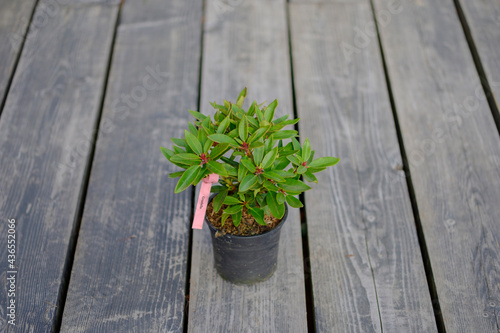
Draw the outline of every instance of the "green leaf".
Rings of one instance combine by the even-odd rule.
[[[282,130],[278,132],[276,132],[272,135],[273,139],[279,140],[280,139],[286,139],[295,137],[298,133],[296,130]]]
[[[285,195],[283,193],[279,192],[276,195],[276,199],[277,203],[281,205],[284,204],[285,200]]]
[[[186,141],[187,140],[176,138],[171,138],[171,141],[175,144],[181,147],[185,147],[184,148],[188,147]]]
[[[307,161],[308,165],[309,164],[313,161],[315,153],[314,149],[313,151],[312,149],[309,159]]]
[[[192,184],[196,186],[200,181],[208,175],[210,171],[206,168],[202,168],[201,170],[195,179],[192,183]]]
[[[274,124],[278,124],[286,120],[289,116],[290,115],[285,115],[279,118],[274,120],[273,122]]]
[[[183,149],[179,147],[175,146],[173,147],[175,154],[186,153],[186,150]],[[190,152],[192,152],[190,148],[186,148],[189,149]]]
[[[243,116],[238,126],[239,136],[243,141],[247,140],[248,136],[248,125],[247,120],[245,116]]]
[[[254,185],[257,183],[258,179],[259,178],[255,175],[252,174],[248,175],[241,181],[241,182],[239,186],[239,192],[244,192],[248,190]]]
[[[244,165],[252,174],[256,172],[256,167],[252,161],[247,157],[243,157],[242,159],[241,157],[240,163]]]
[[[253,131],[259,127],[259,122],[253,117],[247,117],[247,120],[249,124],[249,133],[253,133]]]
[[[272,170],[275,172],[281,176],[281,177],[286,178],[292,178],[296,176],[296,174],[291,171],[279,170]]]
[[[230,123],[230,116],[227,116],[221,121],[217,129],[217,133],[220,134],[224,134],[226,130]]]
[[[246,96],[247,94],[247,88],[245,87],[241,92],[238,97],[237,100],[236,104],[238,107],[242,107],[243,104]]]
[[[232,213],[233,225],[237,227],[238,227],[241,222],[242,214],[241,210],[240,212],[233,214]]]
[[[257,118],[259,121],[260,122],[264,120],[264,116],[261,110],[260,111],[260,107],[256,106],[256,107],[255,111],[256,109]]]
[[[163,147],[160,147],[161,150],[163,154],[167,159],[168,160],[170,160],[170,157],[175,154],[174,151],[171,150]]]
[[[301,166],[298,166],[297,170],[297,174],[302,174],[306,172],[307,172],[308,168],[304,166],[300,165]]]
[[[198,164],[200,160],[200,159],[197,155],[189,153],[182,153],[174,155],[169,160],[173,163],[179,163],[187,165],[191,165]],[[190,156],[194,156],[197,158],[195,159]]]
[[[231,214],[227,214],[223,213],[222,216],[221,221],[221,225],[224,226],[224,224],[227,219],[230,215]]]
[[[170,178],[175,178],[179,177],[183,175],[184,171],[180,171],[172,173],[171,173],[167,176]]]
[[[302,149],[302,158],[305,162],[306,161],[309,159],[311,152],[311,146],[308,138],[305,139]]]
[[[280,189],[274,184],[268,180],[264,180],[263,185],[267,190],[275,192],[276,191]]]
[[[220,143],[227,143],[233,146],[239,146],[237,142],[233,139],[227,135],[221,134],[213,134],[209,136],[208,137],[208,138],[215,142]]]
[[[213,208],[216,214],[219,211],[228,193],[228,189],[226,188],[224,188],[214,197],[213,202]]]
[[[302,202],[298,199],[291,195],[287,195],[286,198],[287,203],[292,207],[295,208],[299,208],[303,207],[303,206]]]
[[[228,175],[227,171],[222,164],[215,161],[210,160],[207,164],[207,168],[212,172],[222,176],[227,177]]]
[[[256,105],[257,105],[256,101],[253,101],[251,105],[248,110],[247,115],[253,118],[254,113],[255,115],[256,109]]]
[[[314,182],[316,183],[318,182],[317,179],[312,173],[308,171],[303,174],[304,179],[310,182]]]
[[[227,189],[226,187],[221,185],[218,182],[217,184],[212,186],[211,189],[211,193],[219,193],[224,190],[228,190]]]
[[[272,215],[276,218],[280,219],[283,217],[285,210],[285,206],[283,205],[279,205],[276,200],[276,194],[272,192],[268,192],[266,199],[267,204],[270,210]]]
[[[309,167],[308,170],[309,173],[317,173],[325,170],[327,168],[325,167]]]
[[[230,165],[236,168],[240,167],[239,166],[239,164],[233,160],[230,159],[224,156],[223,156],[219,158],[221,159],[221,160]]]
[[[230,214],[234,214],[242,211],[243,207],[243,205],[239,204],[231,206],[230,206],[224,210],[224,213]]]
[[[198,165],[194,165],[189,168],[185,171],[179,180],[174,191],[175,193],[179,193],[189,187],[196,178],[201,170],[201,167]]]
[[[197,119],[202,121],[206,118],[208,117],[197,111],[192,110],[188,110],[191,115]]]
[[[280,182],[284,182],[285,180],[285,178],[281,177],[277,172],[273,171],[265,171],[264,173],[263,171],[263,176],[269,179],[276,180],[274,181]]]
[[[238,168],[238,181],[240,181],[241,182],[244,177],[248,174],[248,169],[244,166],[241,163]]]
[[[201,123],[201,128],[205,130],[207,135],[209,134],[213,134],[214,133],[213,129],[213,125],[211,121],[210,117],[206,117]]]
[[[310,187],[306,184],[301,181],[289,178],[288,178],[282,183],[278,183],[278,186],[284,190],[288,192],[300,193],[310,189]]]
[[[181,160],[192,161],[200,161],[200,157],[198,155],[190,153],[180,153],[182,154],[177,154],[171,157],[173,158],[175,157],[181,159]]]
[[[273,120],[276,107],[277,107],[278,103],[277,99],[276,99],[270,104],[269,104],[264,112],[264,118],[269,122],[271,122]]]
[[[296,138],[292,138],[292,143],[294,151],[295,150],[300,150],[301,148],[301,146],[299,142]]]
[[[338,158],[332,157],[322,157],[312,161],[309,165],[309,167],[316,168],[327,167],[332,166],[336,164],[340,161]]]
[[[224,164],[224,166],[226,169],[228,173],[228,175],[236,178],[238,174],[238,169],[228,164]]]
[[[261,207],[265,205],[265,201],[266,193],[262,193],[256,196],[256,200],[259,205],[260,207],[261,205]],[[247,209],[249,206],[250,205],[247,205]]]
[[[303,162],[295,155],[291,155],[287,156],[287,159],[291,162],[296,166],[302,165]]]
[[[221,156],[228,150],[229,144],[225,143],[221,143],[219,144],[218,144],[212,149],[210,153],[210,157],[212,160],[216,160]]]
[[[254,162],[258,165],[260,164],[264,155],[265,150],[263,146],[256,148],[253,152],[253,156]]]
[[[247,208],[248,212],[252,215],[258,224],[262,225],[266,225],[265,221],[264,220],[264,211],[261,209],[257,207],[251,207],[247,206]]]
[[[264,146],[264,143],[261,141],[256,141],[252,142],[249,146],[250,149],[252,149]]]
[[[190,132],[186,130],[185,131],[185,136],[187,143],[192,150],[198,155],[200,155],[202,152],[202,146],[197,137]]]
[[[190,122],[188,122],[188,124],[189,132],[193,134],[196,137],[198,135],[198,131],[196,127]]]
[[[265,169],[271,166],[274,162],[277,156],[278,152],[278,147],[275,147],[265,155],[262,161],[262,167]]]
[[[280,157],[276,159],[276,163],[275,168],[277,170],[282,170],[286,168],[290,163],[290,162],[287,157],[280,156]]]
[[[209,154],[208,153],[213,144],[213,141],[207,138],[206,139],[206,140],[203,147],[203,151],[205,154]],[[201,134],[201,131],[200,132]]]
[[[266,120],[261,120],[259,123],[259,127],[267,127],[271,125],[271,123]]]
[[[241,201],[234,197],[230,196],[226,196],[226,197],[223,203],[227,205],[231,205],[240,204],[241,202]]]
[[[250,137],[248,140],[249,143],[256,141],[263,137],[267,132],[269,130],[269,126],[264,126],[266,127],[261,127],[254,132]]]
[[[297,118],[296,119],[286,120],[288,121],[283,121],[279,123],[274,122],[275,125],[270,128],[270,131],[273,132],[281,130],[283,128],[288,125],[293,125],[297,123],[301,119]]]

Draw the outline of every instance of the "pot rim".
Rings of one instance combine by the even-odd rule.
[[[229,234],[225,234],[221,237],[231,237],[244,239],[257,238],[264,236],[274,231],[279,231],[286,220],[288,216],[288,206],[286,202],[284,203],[285,207],[285,213],[276,227],[263,233],[255,235],[245,236]],[[205,213],[204,219],[207,224],[212,231],[221,231],[218,229],[214,226],[212,224],[207,217]],[[215,197],[216,193],[212,193],[214,194],[211,194],[208,202],[210,203],[213,199]]]

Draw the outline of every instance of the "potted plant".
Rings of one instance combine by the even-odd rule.
[[[211,182],[218,182],[211,189],[213,194],[205,201],[200,194],[196,214],[202,213],[211,231],[216,269],[222,277],[234,283],[253,283],[264,280],[272,275],[276,267],[280,230],[286,219],[288,205],[297,209],[303,206],[297,195],[311,188],[300,179],[312,182],[318,182],[314,174],[338,163],[339,159],[332,157],[322,157],[315,159],[309,140],[305,139],[301,145],[297,139],[298,131],[284,128],[296,124],[300,119],[288,119],[288,115],[275,119],[275,111],[278,104],[277,99],[266,106],[253,102],[246,111],[243,106],[247,91],[245,87],[234,104],[225,100],[222,105],[211,103],[216,111],[213,118],[195,111],[188,110],[197,120],[188,125],[184,138],[172,138],[174,145],[173,150],[161,147],[161,151],[169,161],[183,170],[168,175],[180,178],[175,189],[175,194],[203,181],[204,186]]]

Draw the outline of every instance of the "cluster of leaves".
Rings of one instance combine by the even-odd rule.
[[[297,131],[282,129],[288,125],[295,125],[300,119],[288,120],[288,115],[274,119],[275,111],[278,104],[277,99],[265,107],[254,101],[246,112],[242,107],[247,92],[245,87],[234,104],[225,100],[223,104],[210,103],[216,111],[213,122],[210,116],[204,115],[196,111],[189,111],[196,119],[194,124],[190,123],[183,139],[173,138],[173,150],[161,147],[164,155],[170,162],[185,170],[170,174],[169,177],[180,177],[174,192],[179,193],[192,185],[196,185],[205,177],[212,173],[219,174],[219,186],[212,187],[212,191],[218,193],[213,200],[214,211],[218,212],[223,205],[227,205],[222,214],[222,224],[231,215],[235,227],[241,223],[243,207],[253,216],[257,223],[265,225],[264,215],[282,218],[285,211],[285,200],[290,206],[298,208],[303,206],[297,195],[311,188],[300,179],[312,182],[318,182],[314,174],[338,163],[339,159],[332,157],[315,158],[308,139],[304,141],[302,147],[297,138]],[[289,141],[286,145],[283,140]]]

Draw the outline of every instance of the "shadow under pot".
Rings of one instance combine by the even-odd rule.
[[[228,234],[221,235],[216,237],[217,230],[205,216],[205,221],[209,227],[211,234],[215,264],[217,271],[221,277],[235,284],[252,284],[263,281],[271,277],[276,269],[279,246],[280,232],[281,228],[286,220],[288,213],[288,207],[285,203],[285,213],[279,224],[273,229],[259,235],[247,236],[239,236]],[[210,201],[215,197],[211,196]]]

